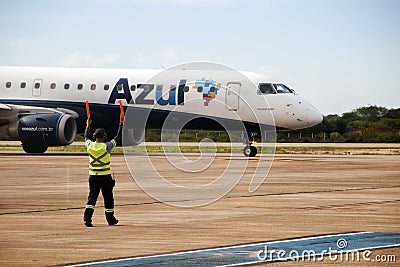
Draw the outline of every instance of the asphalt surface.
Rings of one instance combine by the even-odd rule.
[[[259,163],[259,158],[251,159],[246,165],[244,176],[233,190],[219,200],[200,207],[185,208],[168,205],[147,195],[134,181],[127,167],[125,158],[121,155],[114,155],[111,160],[117,183],[115,190],[116,216],[121,222],[116,226],[109,227],[104,218],[102,197],[99,198],[94,217],[94,228],[85,228],[82,218],[88,190],[87,177],[87,156],[82,155],[52,154],[31,156],[21,153],[0,153],[0,266],[37,266],[60,265],[139,256],[144,256],[249,243],[265,242],[322,235],[365,231],[399,233],[400,195],[400,156],[369,156],[279,155],[275,157],[267,178],[256,192],[249,193],[248,188],[253,174]],[[179,185],[197,187],[212,182],[233,159],[234,164],[230,165],[234,172],[241,173],[239,168],[242,158],[238,156],[231,159],[226,155],[217,155],[207,170],[193,174],[177,170],[162,156],[151,155],[150,160],[171,182]],[[377,262],[333,262],[326,258],[322,262],[306,264],[317,266],[323,263],[331,265],[377,265]],[[400,260],[400,248],[374,250],[374,255],[397,255],[397,265]],[[304,262],[279,262],[278,265],[303,266]],[[142,168],[139,162],[134,168]]]

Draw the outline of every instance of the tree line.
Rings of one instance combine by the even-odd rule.
[[[352,110],[341,115],[333,114],[324,116],[322,123],[311,128],[286,132],[279,132],[277,138],[279,142],[359,142],[364,143],[400,142],[400,108],[392,109],[388,109],[384,107],[374,106],[367,106]]]

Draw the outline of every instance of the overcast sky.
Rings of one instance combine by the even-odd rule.
[[[112,0],[0,0],[0,65],[126,68],[158,68],[162,65],[166,67],[189,61],[209,61],[221,63],[242,70],[258,72],[285,83],[314,105],[323,114],[340,114],[365,105],[377,105],[391,108],[400,107],[400,0],[267,0],[263,1],[235,0]]]

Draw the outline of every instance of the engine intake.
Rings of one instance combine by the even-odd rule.
[[[67,114],[47,113],[43,113],[41,114],[34,114],[24,115],[19,119],[18,128],[18,137],[24,145],[29,145],[31,144],[35,146],[39,144],[46,147],[51,146],[59,146],[71,144],[75,138],[77,130],[76,120],[71,116]]]

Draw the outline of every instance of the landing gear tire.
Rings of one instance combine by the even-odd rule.
[[[48,147],[45,145],[40,145],[26,144],[22,143],[22,147],[23,149],[26,153],[39,154],[46,152],[46,151]]]
[[[243,150],[243,154],[247,157],[255,157],[257,154],[257,148],[251,145],[246,145],[248,146],[245,146]]]

